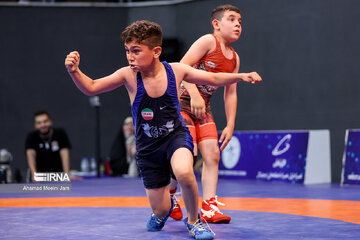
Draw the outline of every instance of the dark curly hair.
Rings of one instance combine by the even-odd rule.
[[[121,35],[122,41],[123,39],[126,44],[130,42],[135,41],[140,44],[143,44],[147,46],[152,49],[153,48],[157,46],[161,46],[162,44],[162,30],[159,24],[146,20],[141,20],[133,23],[125,28]]]

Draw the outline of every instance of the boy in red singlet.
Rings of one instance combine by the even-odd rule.
[[[197,85],[183,82],[181,89],[180,106],[184,122],[189,129],[194,141],[194,156],[197,156],[197,148],[200,149],[204,161],[202,172],[203,199],[201,213],[202,220],[211,223],[230,223],[231,217],[224,214],[219,210],[217,204],[222,204],[217,201],[216,191],[218,178],[218,169],[220,158],[220,150],[223,150],[231,139],[234,129],[237,104],[237,100],[236,83],[226,86],[224,92],[224,102],[227,121],[227,125],[223,130],[219,140],[221,146],[219,150],[217,131],[210,108],[210,98],[216,92],[217,87],[205,85]],[[211,72],[226,72],[237,73],[239,70],[240,59],[230,44],[239,38],[242,30],[241,25],[241,14],[237,7],[230,5],[223,5],[215,8],[212,12],[211,17],[212,25],[214,30],[213,34],[206,34],[195,41],[182,59],[181,62],[199,69]],[[182,218],[181,208],[176,205],[170,217],[178,220]],[[171,182],[170,192],[174,197],[177,187],[176,180]],[[177,202],[176,196],[174,201]]]

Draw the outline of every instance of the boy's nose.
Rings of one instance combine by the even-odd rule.
[[[128,61],[133,60],[133,55],[129,53],[128,55],[127,53],[127,57]]]

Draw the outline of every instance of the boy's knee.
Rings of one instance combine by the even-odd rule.
[[[220,153],[219,149],[215,149],[211,151],[210,151],[207,153],[203,155],[204,161],[208,161],[216,163],[219,163],[220,161]]]
[[[191,184],[194,179],[194,175],[193,171],[187,170],[188,171],[183,171],[179,173],[176,175],[177,181],[181,184]]]

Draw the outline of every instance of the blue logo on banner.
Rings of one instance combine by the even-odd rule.
[[[343,168],[343,183],[346,184],[360,184],[360,160],[359,162],[360,154],[360,130],[349,130],[348,133],[345,150],[345,160]]]
[[[268,181],[282,181],[296,183],[303,183],[305,175],[306,158],[308,143],[309,133],[300,131],[288,132],[280,131],[282,132],[234,132],[233,136],[227,147],[222,151],[219,169],[219,176],[231,178],[250,179],[256,179]]]

